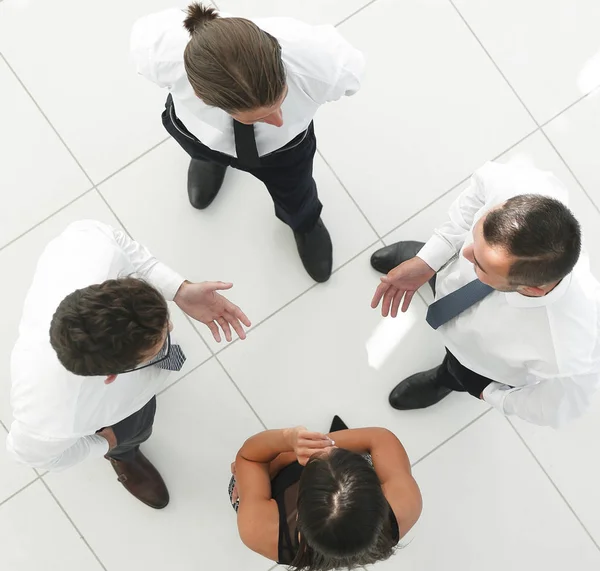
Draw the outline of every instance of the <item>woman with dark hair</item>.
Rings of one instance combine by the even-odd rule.
[[[349,430],[339,418],[335,417],[328,435],[306,431],[303,427],[264,431],[248,439],[241,448],[232,467],[233,474],[229,489],[231,502],[238,515],[238,527],[241,539],[249,548],[272,560],[299,570],[324,571],[362,566],[389,558],[398,542],[413,526],[421,515],[422,503],[420,491],[411,474],[410,464],[404,448],[394,434],[384,428],[369,428]]]

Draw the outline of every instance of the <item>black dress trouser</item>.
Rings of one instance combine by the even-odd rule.
[[[247,167],[236,158],[211,149],[199,141],[183,124],[176,115],[170,94],[166,102],[166,108],[162,115],[162,122],[167,131],[192,158],[220,164],[248,172],[264,183],[274,202],[276,216],[295,231],[304,232],[312,229],[321,215],[322,205],[318,197],[316,184],[313,178],[313,160],[316,150],[316,139],[312,121],[307,129],[283,147],[260,158],[260,167]]]
[[[156,409],[156,397],[153,397],[147,404],[138,411],[116,424],[112,426],[117,442],[117,446],[106,455],[117,460],[132,460],[139,446],[151,436]]]

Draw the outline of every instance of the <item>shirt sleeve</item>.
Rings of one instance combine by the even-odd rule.
[[[172,301],[181,285],[185,281],[183,277],[163,263],[158,261],[144,246],[133,240],[123,231],[101,223],[97,223],[104,233],[114,240],[128,259],[137,275],[158,289],[166,299]]]
[[[433,270],[438,271],[455,255],[460,251],[468,234],[471,230],[477,212],[486,204],[485,188],[476,172],[471,179],[469,185],[452,204],[449,210],[449,219],[441,226],[436,229],[433,235],[422,248],[417,255],[430,266]]]
[[[6,448],[9,453],[16,461],[30,467],[45,470],[59,471],[77,464],[89,457],[103,457],[108,451],[108,441],[100,435],[90,435],[75,439],[57,439],[53,440],[32,436],[22,429],[18,422],[13,422],[7,438]]]
[[[540,379],[536,384],[513,388],[501,383],[493,382],[483,391],[483,400],[507,416],[515,416],[537,425],[558,428],[564,424],[582,415],[589,406],[593,395],[598,388],[600,377],[598,373],[547,379]]]
[[[341,97],[354,95],[361,88],[361,83],[365,68],[365,58],[361,51],[356,49],[340,35],[338,31],[334,29],[334,34],[331,39],[331,49],[339,59],[339,72],[337,78],[326,97],[326,102],[338,101]]]

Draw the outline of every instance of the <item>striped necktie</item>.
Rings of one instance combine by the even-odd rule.
[[[169,354],[167,358],[155,364],[159,367],[159,368],[172,371],[180,371],[182,368],[186,360],[186,357],[181,348],[180,345],[174,344],[170,348]]]
[[[436,301],[429,306],[426,318],[427,323],[434,329],[437,329],[489,295],[494,289],[477,279],[475,279],[453,292]]]

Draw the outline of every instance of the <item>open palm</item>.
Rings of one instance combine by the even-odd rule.
[[[176,296],[174,301],[186,314],[200,322],[204,323],[209,328],[217,342],[221,342],[221,329],[227,341],[232,341],[232,327],[240,339],[246,339],[246,334],[243,326],[250,327],[251,323],[248,318],[240,308],[218,293],[219,290],[227,290],[234,286],[230,283],[218,282],[207,282],[195,283],[185,282],[181,287]]]

